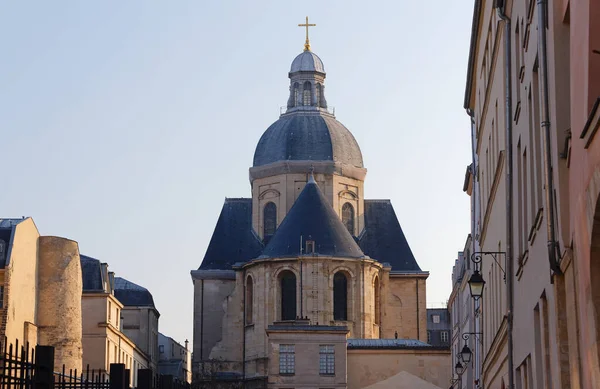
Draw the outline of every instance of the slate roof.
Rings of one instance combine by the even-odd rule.
[[[324,66],[322,60],[314,52],[310,51],[305,51],[300,54],[296,56],[291,65],[290,73],[301,71],[315,71],[325,73]]]
[[[334,161],[362,168],[363,160],[360,148],[354,137],[346,127],[329,114],[316,112],[295,112],[282,116],[266,130],[260,139],[255,150],[253,167],[260,166],[280,161],[292,160],[313,161]]]
[[[364,200],[365,212],[365,228],[359,239],[359,245],[365,254],[374,259],[382,263],[389,263],[392,267],[392,271],[421,271],[406,239],[397,218],[390,200]]]
[[[147,289],[123,278],[119,277],[115,277],[114,296],[125,306],[132,306],[136,307],[145,306],[155,307],[152,295]]]
[[[416,339],[347,339],[347,349],[403,349],[426,348],[435,348],[435,347]]]
[[[262,245],[252,230],[251,213],[251,199],[226,199],[216,227],[199,270],[231,270],[233,264],[247,262],[258,257],[262,254],[268,256],[273,255],[274,248],[263,251]],[[390,200],[365,200],[365,228],[358,239],[358,247],[366,255],[382,263],[390,263],[392,271],[407,272],[420,272],[421,270],[410,248],[399,223]],[[287,256],[299,254],[299,235],[293,236],[299,233],[298,227],[295,232],[291,232],[290,249],[287,242],[282,244]],[[327,215],[333,214],[340,220],[329,205]],[[282,229],[282,222],[277,231]],[[319,242],[315,239],[319,250]],[[269,242],[269,246],[275,237]]]
[[[13,228],[18,224],[22,222],[27,219],[19,218],[20,219],[12,218],[6,219],[0,219],[0,239],[4,241],[4,253],[0,253],[0,269],[5,268],[7,259],[9,246],[11,243]]]
[[[82,274],[83,288],[83,292],[103,291],[102,274],[101,264],[99,260],[94,258],[89,257],[84,255],[80,255],[80,259]]]
[[[246,262],[259,256],[263,248],[262,244],[253,232],[252,225],[252,199],[248,198],[238,198],[234,199],[226,199],[208,247],[199,270],[212,270],[217,269],[230,270],[234,263],[242,262]]]
[[[311,240],[315,241],[315,252],[321,255],[348,258],[359,258],[365,256],[354,239],[345,227],[312,177],[309,180],[288,213],[279,226],[262,253],[261,257],[279,258],[286,257],[294,257],[300,255],[300,237],[304,237],[302,241]]]

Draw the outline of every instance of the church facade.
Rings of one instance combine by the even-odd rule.
[[[304,51],[293,60],[289,73],[290,89],[286,112],[264,132],[256,148],[250,174],[252,197],[226,199],[202,263],[198,269],[191,272],[194,288],[193,374],[196,382],[243,382],[256,387],[289,388],[363,388],[398,375],[406,382],[422,381],[428,387],[446,387],[450,379],[449,351],[427,344],[426,281],[429,273],[419,268],[389,200],[364,199],[365,168],[360,148],[353,135],[328,109],[325,97],[325,70],[322,60],[310,50],[308,39]]]

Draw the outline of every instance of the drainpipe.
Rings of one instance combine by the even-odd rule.
[[[544,151],[545,197],[545,210],[547,210],[546,220],[548,240],[547,244],[550,267],[556,274],[562,274],[557,258],[558,245],[556,239],[554,207],[555,203],[551,155],[551,140],[549,110],[548,82],[547,67],[547,46],[546,39],[547,17],[547,4],[546,0],[537,0],[538,16],[538,39],[539,69],[541,81],[540,85],[541,101],[541,128],[543,133],[545,146]]]
[[[204,333],[203,329],[204,325],[204,279],[201,279],[201,305],[200,309],[201,313],[200,322],[200,360],[202,363],[203,368],[204,366],[203,359],[203,337]],[[204,373],[204,367],[202,370],[203,370]]]
[[[505,63],[505,97],[506,101],[505,112],[506,140],[507,168],[505,177],[507,194],[506,199],[506,275],[507,300],[508,304],[507,317],[508,357],[508,389],[514,389],[513,332],[513,319],[514,303],[513,276],[514,272],[513,251],[513,178],[512,121],[512,73],[511,24],[510,18],[505,13],[506,10],[504,0],[497,0],[496,4],[496,8],[499,18],[503,20],[505,25],[504,31],[505,51],[504,55]]]
[[[419,280],[417,277],[416,282],[416,306],[417,326],[417,340],[420,340],[420,327],[419,308]]]
[[[477,252],[476,231],[478,200],[477,175],[478,168],[476,156],[476,141],[477,129],[476,129],[474,113],[469,107],[466,111],[470,118],[471,124],[471,145],[472,159],[471,172],[473,176],[472,207],[471,235],[472,241],[472,253]],[[475,342],[475,363],[473,371],[474,379],[478,381],[480,379],[479,362],[479,356],[481,351],[479,342]],[[473,318],[473,332],[479,332],[478,318],[476,313],[480,306],[479,300],[474,301]],[[462,332],[462,326],[459,319],[459,332]],[[458,316],[460,319],[460,304],[458,304]],[[470,258],[465,258],[466,262],[470,261]]]

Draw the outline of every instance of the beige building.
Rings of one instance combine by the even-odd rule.
[[[191,355],[191,351],[188,347],[188,341],[186,340],[183,346],[172,338],[159,333],[158,339],[159,355],[158,370],[160,375],[170,375],[181,381],[190,383],[192,382]]]
[[[111,363],[123,363],[126,369],[130,369],[130,385],[137,386],[138,370],[149,368],[149,357],[142,351],[122,332],[123,324],[122,316],[123,304],[114,296],[114,274],[108,271],[108,265],[96,259],[81,255],[81,264],[83,280],[82,309],[83,343],[83,365],[93,369],[100,369],[108,372]]]
[[[159,358],[158,341],[158,322],[160,315],[154,304],[152,294],[145,288],[123,278],[119,277],[114,277],[114,295],[123,307],[119,307],[120,319],[120,326],[121,330],[135,345],[137,350],[142,353],[148,362],[148,368],[152,370],[155,374],[158,373],[158,362]]]
[[[448,308],[451,314],[452,322],[452,344],[451,348],[453,357],[452,362],[453,367],[458,363],[465,364],[465,369],[458,383],[454,385],[454,389],[463,388],[473,388],[480,381],[480,371],[477,369],[482,365],[480,360],[483,337],[477,333],[480,332],[478,315],[476,310],[479,308],[476,302],[472,299],[468,285],[468,281],[474,269],[474,265],[471,261],[471,255],[473,246],[470,234],[465,243],[463,251],[459,252],[452,271],[452,282],[453,288],[448,303]],[[474,353],[474,359],[473,363],[466,364],[459,357],[462,350],[466,344]],[[454,372],[454,378],[459,378]]]
[[[200,268],[191,272],[194,285],[194,333],[193,364],[194,380],[205,384],[231,378],[258,387],[283,388],[310,387],[343,387],[362,388],[385,381],[394,387],[394,376],[411,377],[424,388],[446,387],[450,381],[450,351],[427,345],[426,296],[427,272],[420,269],[411,251],[389,200],[364,199],[365,169],[360,148],[351,133],[328,111],[324,91],[325,70],[321,59],[311,51],[307,41],[304,51],[293,60],[289,74],[290,84],[287,111],[265,131],[257,145],[250,173],[252,198],[226,200]],[[355,376],[354,371],[363,371],[365,376]],[[351,364],[358,369],[346,371]]]
[[[481,388],[509,388],[511,375],[516,388],[579,388],[579,361],[577,323],[572,319],[578,316],[575,289],[575,272],[571,263],[568,205],[569,199],[568,143],[572,124],[569,118],[569,58],[570,46],[569,5],[559,2],[540,2],[517,0],[500,2],[501,8],[495,8],[495,1],[475,1],[465,103],[465,107],[473,117],[477,162],[475,169],[475,182],[481,194],[480,211],[476,223],[481,226],[481,233],[475,236],[481,251],[505,253],[497,255],[498,263],[489,255],[482,255],[482,275],[487,283],[481,300],[482,310],[481,318],[484,343],[481,355]],[[511,313],[513,329],[512,362],[509,358],[508,333]],[[509,311],[508,292],[513,294],[514,308]],[[547,26],[540,25],[540,20],[547,20]]]
[[[62,369],[63,364],[69,369],[82,369],[81,319],[82,315],[81,308],[82,279],[78,246],[76,242],[63,238],[48,236],[41,236],[31,217],[21,219],[0,219],[0,337],[11,344],[48,345],[55,347],[55,370]]]

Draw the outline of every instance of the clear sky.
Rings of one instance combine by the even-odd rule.
[[[469,198],[462,190],[465,170],[470,161],[469,116],[462,110],[473,4],[468,1],[239,1],[5,1],[0,1],[0,156],[3,162],[0,196],[0,217],[32,216],[41,234],[62,236],[78,241],[81,253],[109,262],[109,268],[118,275],[150,289],[161,314],[159,330],[181,342],[192,339],[193,291],[190,270],[199,268],[225,197],[250,197],[248,173],[257,141],[288,100],[288,67],[304,45],[304,29],[296,26],[307,16],[318,26],[311,28],[311,47],[323,60],[327,74],[326,97],[341,122],[352,131],[360,145],[368,172],[364,190],[367,198],[390,198],[420,267],[431,272],[427,285],[427,301],[438,304],[446,301],[451,290],[450,272],[458,251],[463,248],[470,227]]]

